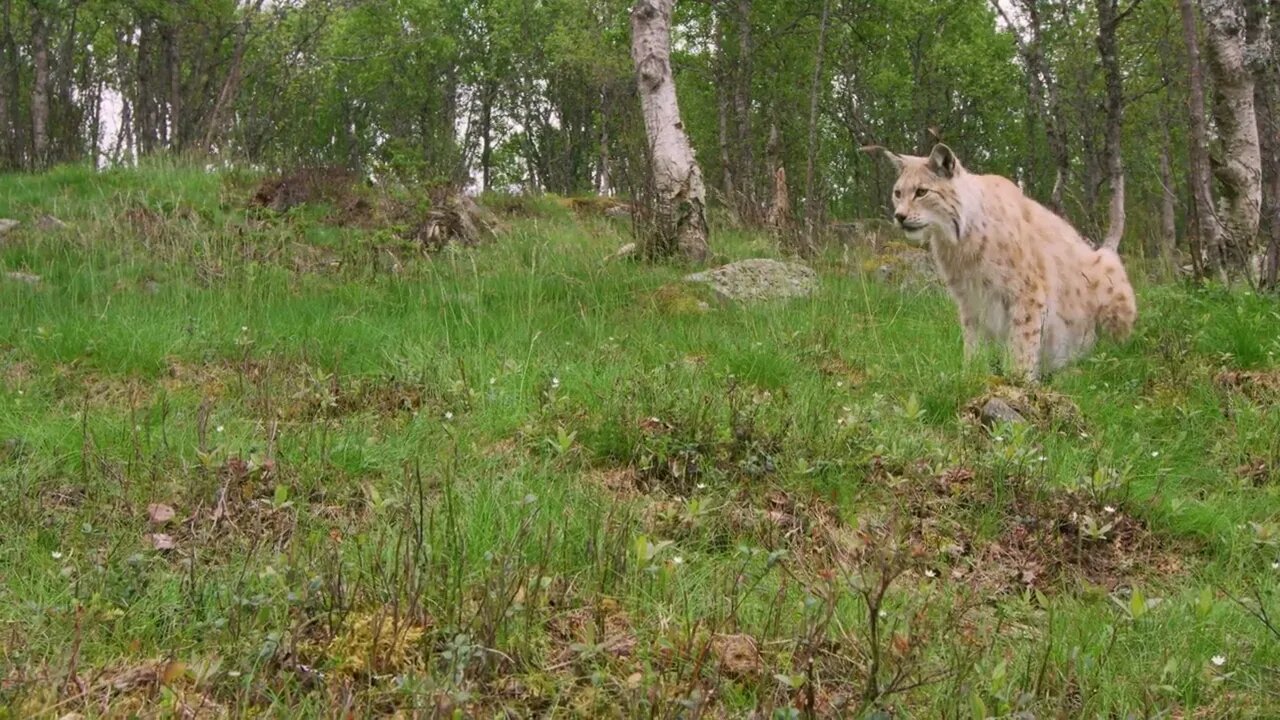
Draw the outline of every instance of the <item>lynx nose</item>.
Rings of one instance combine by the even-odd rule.
[[[906,215],[902,213],[895,213],[895,219],[900,226],[906,220]]]

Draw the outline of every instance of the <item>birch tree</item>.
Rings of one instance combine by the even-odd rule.
[[[1248,276],[1251,254],[1261,215],[1261,156],[1254,96],[1255,82],[1247,58],[1248,48],[1244,2],[1240,0],[1202,0],[1201,5],[1209,48],[1209,64],[1215,80],[1214,118],[1221,137],[1221,155],[1214,169],[1222,190],[1220,213],[1223,224],[1218,261],[1227,278]]]
[[[651,258],[677,255],[692,261],[703,261],[709,253],[704,187],[702,176],[680,116],[671,64],[671,26],[675,0],[637,0],[631,11],[632,51],[650,156],[653,226],[643,241],[644,254]]]

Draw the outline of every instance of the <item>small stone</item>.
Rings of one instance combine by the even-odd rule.
[[[991,398],[982,406],[981,415],[983,426],[990,427],[998,423],[1020,424],[1026,422],[1022,415],[1005,401],[999,398]]]
[[[0,219],[0,237],[6,234],[10,231],[16,228],[21,224],[19,221],[11,219]]]

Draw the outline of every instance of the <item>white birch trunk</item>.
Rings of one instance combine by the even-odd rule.
[[[1261,215],[1261,157],[1254,100],[1254,79],[1248,64],[1248,44],[1246,38],[1246,16],[1242,0],[1200,0],[1210,52],[1210,67],[1215,79],[1215,116],[1222,140],[1222,159],[1214,171],[1223,187],[1219,214],[1224,225],[1220,257],[1228,276],[1248,275],[1249,262]]]
[[[680,118],[675,86],[670,63],[671,26],[674,0],[637,0],[631,11],[632,56],[636,66],[638,87],[650,150],[654,203],[655,229],[643,244],[646,256],[655,257],[678,254],[689,260],[702,261],[708,256],[708,229],[705,211],[705,190],[701,172]]]

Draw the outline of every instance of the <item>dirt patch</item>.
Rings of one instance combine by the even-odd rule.
[[[493,214],[477,205],[471,198],[463,194],[448,195],[433,203],[431,208],[413,222],[403,238],[418,243],[425,252],[438,251],[449,245],[472,247],[495,235],[500,227]]]
[[[763,673],[764,665],[756,640],[747,634],[723,634],[714,636],[711,642],[711,651],[721,672],[732,678],[753,678]]]
[[[1184,569],[1180,549],[1160,542],[1142,520],[1111,506],[1093,504],[1078,494],[1054,494],[1040,503],[1022,501],[1015,504],[1013,522],[999,538],[984,547],[978,555],[972,582],[985,588],[1046,587],[1074,577],[1113,590],[1138,578],[1179,574]]]
[[[349,207],[358,202],[353,192],[358,178],[351,170],[337,166],[316,166],[299,168],[264,179],[253,192],[249,204],[253,207],[267,208],[277,212],[283,212],[300,205],[320,202],[329,203],[340,208]]]
[[[634,654],[638,644],[633,622],[627,612],[612,598],[602,597],[592,607],[580,607],[552,616],[548,622],[549,635],[554,645],[549,658],[548,669],[554,671],[566,669],[579,660],[589,660],[593,658],[617,659],[628,658]]]
[[[927,480],[903,483],[894,492],[913,525],[913,533],[931,558],[927,575],[968,584],[984,592],[997,593],[1028,588],[1047,590],[1069,581],[1083,581],[1112,590],[1140,578],[1172,576],[1183,571],[1183,561],[1194,549],[1153,534],[1144,521],[1123,509],[1078,492],[1016,488],[1002,513],[1002,526],[993,539],[980,539],[973,534],[973,518],[1000,501],[989,482],[982,481],[969,468],[951,468]]]
[[[1280,396],[1280,368],[1254,371],[1224,370],[1215,377],[1216,384],[1225,389],[1241,394],[1255,402],[1277,400]]]
[[[624,468],[605,468],[593,470],[587,473],[586,480],[590,483],[602,489],[612,496],[621,499],[633,499],[641,496],[644,492],[642,488],[643,480],[640,475],[634,468],[628,467]]]

